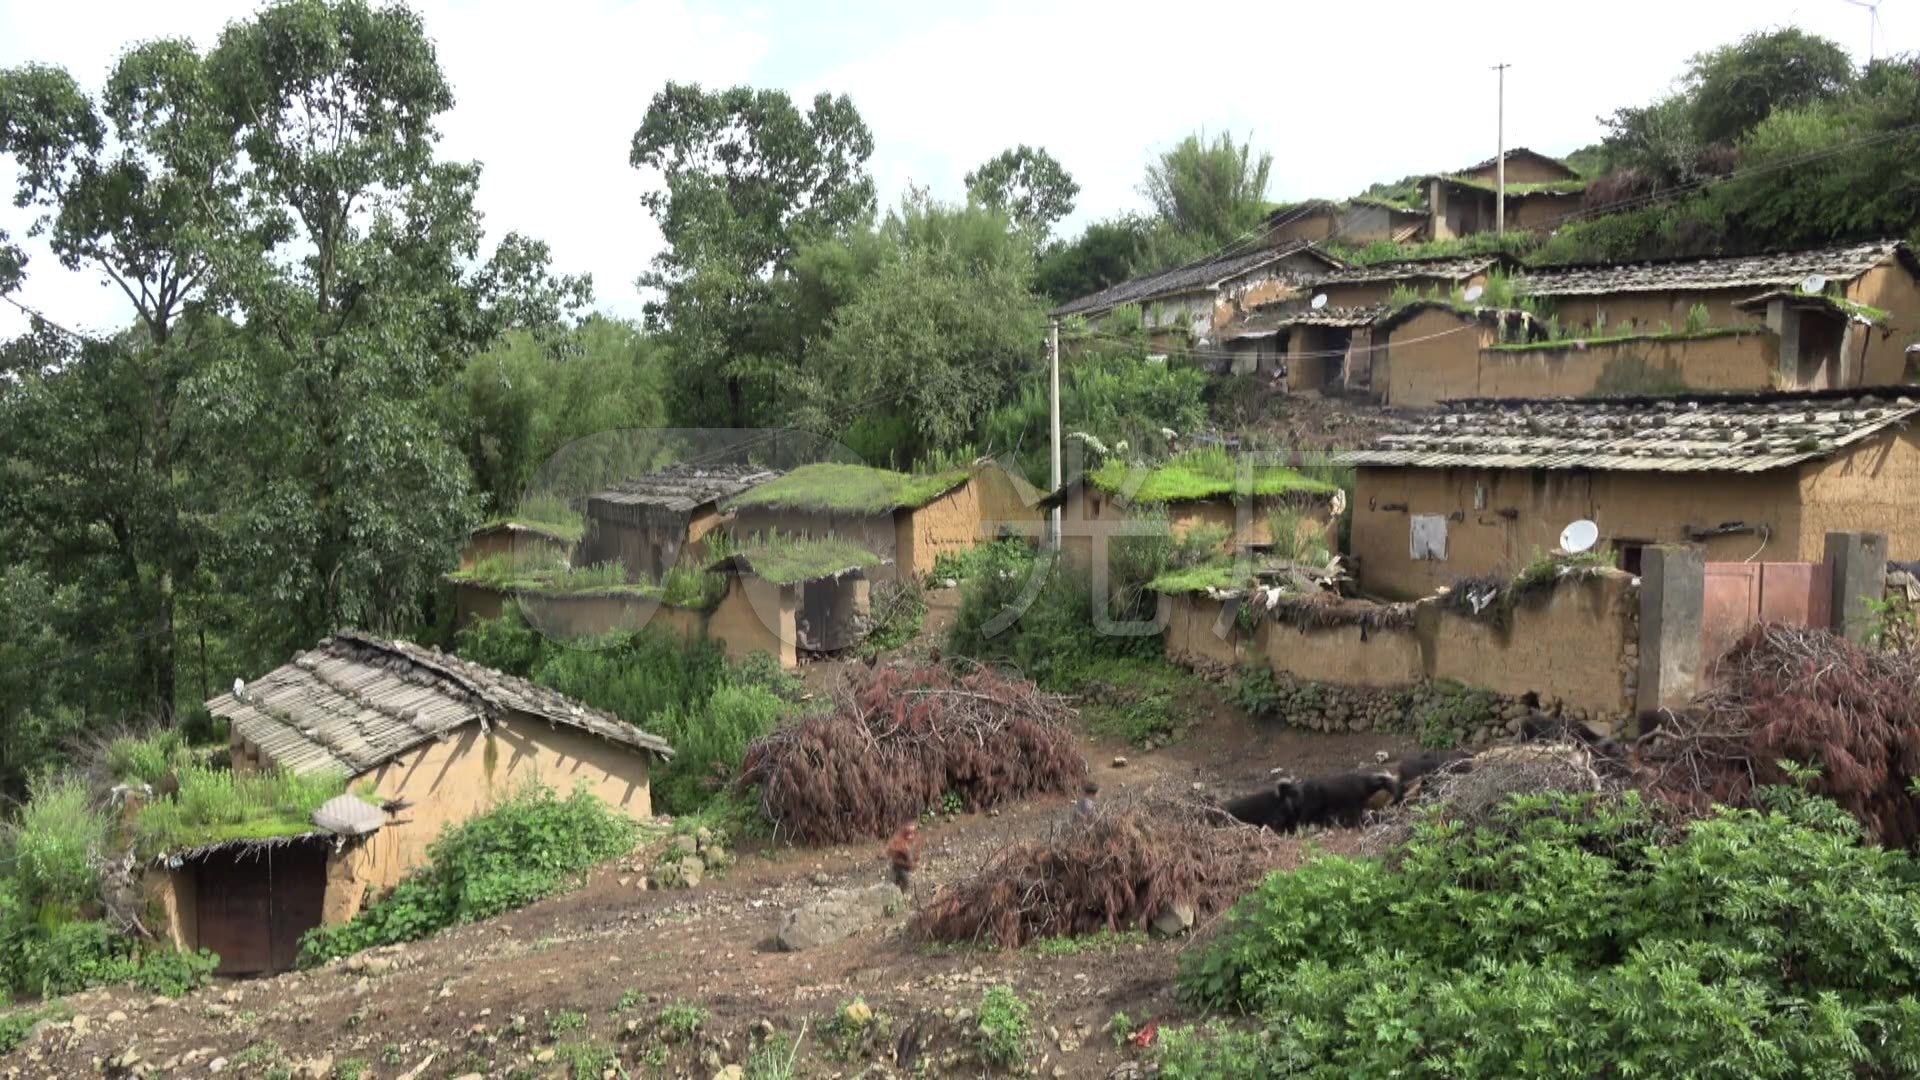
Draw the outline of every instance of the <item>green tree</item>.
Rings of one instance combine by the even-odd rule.
[[[1018,227],[1030,231],[1036,238],[1045,237],[1056,223],[1071,213],[1080,188],[1061,164],[1044,149],[1021,144],[1003,152],[966,175],[965,184],[970,198],[987,207],[1005,212]]]
[[[1846,53],[1837,43],[1792,27],[1749,34],[1736,43],[1698,54],[1691,61],[1686,80],[1695,132],[1706,143],[1732,142],[1750,131],[1778,109],[1796,107],[1835,96],[1850,86],[1855,72]]]
[[[1692,113],[1692,103],[1685,96],[1673,95],[1647,106],[1621,108],[1599,121],[1607,130],[1601,149],[1610,171],[1637,170],[1657,189],[1690,183],[1697,179],[1701,147]]]
[[[1036,289],[1054,302],[1061,304],[1129,280],[1142,260],[1150,225],[1136,218],[1125,217],[1089,224],[1082,234],[1071,241],[1057,241],[1049,245],[1041,255],[1036,274]]]
[[[806,342],[788,333],[776,286],[804,242],[842,235],[871,217],[875,190],[865,167],[872,150],[872,137],[849,98],[819,94],[803,114],[783,91],[738,87],[710,92],[694,84],[670,83],[653,98],[631,144],[631,165],[660,172],[665,185],[642,198],[668,243],[640,282],[662,294],[648,309],[650,324],[665,330],[671,343],[670,412],[682,426],[747,427],[765,423],[803,357]]]
[[[1142,189],[1165,227],[1157,238],[1158,252],[1154,260],[1164,266],[1202,255],[1245,237],[1260,224],[1268,208],[1266,197],[1272,165],[1271,153],[1254,153],[1250,143],[1237,143],[1230,133],[1222,133],[1210,143],[1202,133],[1188,135],[1149,164]]]

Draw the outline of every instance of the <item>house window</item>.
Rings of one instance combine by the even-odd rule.
[[[1616,556],[1616,564],[1618,568],[1630,574],[1638,576],[1642,571],[1643,552],[1649,542],[1641,540],[1615,539],[1614,544]]]
[[[1417,514],[1410,517],[1410,545],[1411,557],[1416,560],[1446,561],[1448,519],[1444,515],[1430,514]]]

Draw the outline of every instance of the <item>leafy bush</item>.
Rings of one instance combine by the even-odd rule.
[[[1032,1035],[1031,1008],[1010,986],[998,985],[987,990],[983,996],[978,1011],[978,1047],[982,1057],[990,1063],[1006,1067],[1018,1065],[1027,1053]]]
[[[1237,672],[1230,688],[1229,695],[1234,704],[1257,720],[1267,720],[1279,715],[1282,698],[1281,688],[1271,667],[1263,663],[1243,665]]]
[[[346,924],[312,930],[303,939],[299,962],[306,967],[373,946],[415,940],[450,926],[495,916],[555,893],[595,864],[630,850],[637,832],[633,822],[581,788],[562,800],[549,788],[530,788],[487,813],[447,827],[428,851],[430,862]]]
[[[697,811],[734,777],[750,742],[774,729],[787,703],[773,693],[756,686],[720,685],[702,705],[689,709],[672,708],[656,717],[651,728],[674,748],[674,758],[652,772],[652,792],[663,813],[684,814]]]
[[[154,732],[144,737],[128,734],[113,737],[105,746],[105,759],[109,773],[117,782],[156,784],[170,772],[189,764],[192,759],[185,736],[178,730],[168,729]]]
[[[26,938],[19,961],[19,988],[48,998],[62,996],[95,986],[128,981],[137,971],[133,940],[101,921],[77,921],[58,924],[48,933]]]
[[[860,642],[856,650],[859,655],[868,656],[896,649],[910,642],[920,632],[927,610],[927,604],[917,582],[886,582],[874,583],[871,589],[871,605],[873,623],[868,633]]]
[[[1251,1009],[1266,1028],[1258,1044],[1237,1040],[1222,1052],[1258,1052],[1262,1073],[1293,1075],[1591,1076],[1603,1061],[1618,1075],[1730,1077],[1915,1074],[1920,1065],[1920,873],[1906,855],[1865,845],[1858,825],[1826,801],[1773,788],[1767,810],[1725,810],[1676,834],[1665,829],[1635,797],[1516,796],[1475,829],[1429,817],[1394,861],[1322,858],[1291,874],[1274,874],[1233,912],[1223,933],[1186,965],[1181,984],[1187,996],[1213,1007]]]
[[[1042,686],[1059,692],[1078,690],[1088,664],[1102,657],[1156,658],[1161,654],[1158,635],[1121,635],[1104,632],[1094,625],[1094,601],[1086,568],[1039,556],[1021,546],[996,546],[987,566],[966,584],[948,640],[948,652],[985,662],[1013,666]],[[1153,598],[1145,589],[1164,565],[1145,547],[1137,546],[1116,552],[1111,568],[1109,615],[1124,620],[1151,619]],[[1162,557],[1172,546],[1165,537],[1138,538],[1156,542]]]
[[[195,952],[166,949],[148,952],[141,957],[134,978],[134,985],[145,993],[175,998],[209,984],[220,957],[203,948]]]
[[[941,551],[936,556],[934,567],[928,576],[930,584],[948,580],[964,583],[972,579],[997,559],[1022,556],[1032,558],[1032,546],[1027,540],[1019,538],[1003,538],[988,544],[979,545],[959,551]]]
[[[301,835],[312,829],[312,814],[319,806],[347,790],[344,776],[334,773],[299,775],[279,769],[247,772],[190,765],[178,770],[179,790],[174,796],[157,800],[142,809],[134,825],[136,850],[146,854],[180,850],[218,841]]]
[[[97,861],[106,850],[110,821],[93,804],[84,783],[74,777],[42,776],[29,784],[29,797],[16,820],[6,827],[6,847],[13,861],[13,884],[18,902],[31,909],[51,905],[75,910],[94,901],[98,892]]]

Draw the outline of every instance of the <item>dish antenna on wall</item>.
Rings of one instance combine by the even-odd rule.
[[[1815,295],[1823,293],[1828,282],[1824,275],[1817,273],[1811,273],[1801,283],[1802,292]]]
[[[1314,310],[1319,310],[1325,307],[1328,302],[1328,298],[1326,294],[1322,293],[1313,296],[1310,302],[1310,307]]]
[[[1484,288],[1479,285],[1474,285],[1465,290],[1463,294],[1463,300],[1468,303],[1472,303],[1478,301],[1484,294]]]
[[[1581,519],[1572,522],[1564,528],[1560,536],[1560,549],[1569,554],[1578,554],[1590,550],[1598,540],[1599,532],[1596,522],[1586,519]]]

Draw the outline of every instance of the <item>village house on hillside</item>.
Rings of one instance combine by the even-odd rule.
[[[720,507],[723,501],[782,475],[780,471],[752,465],[697,465],[675,464],[635,479],[624,480],[588,497],[586,508],[587,527],[581,550],[581,562],[587,566],[614,562],[625,568],[629,581],[659,580],[685,558],[691,566],[703,558],[707,536],[729,522]]]
[[[838,538],[783,537],[771,540],[757,539],[707,568],[728,578],[727,600],[710,617],[705,633],[731,654],[738,652],[737,641],[764,647],[770,635],[775,645],[770,652],[785,670],[796,668],[799,652],[826,653],[847,649],[862,640],[871,629],[871,577],[884,566],[885,559],[861,546]]]
[[[1357,469],[1350,547],[1361,588],[1376,596],[1411,600],[1470,576],[1511,573],[1558,545],[1561,529],[1574,520],[1591,519],[1620,566],[1637,572],[1639,553],[1649,543],[1700,544],[1710,560],[1818,561],[1828,532],[1878,532],[1888,535],[1895,560],[1920,558],[1920,430],[1910,424],[1920,409],[1920,390],[1885,390],[1680,396],[1611,400],[1470,401],[1453,403],[1409,433],[1382,436],[1373,447],[1339,456]]]
[[[1294,243],[1236,251],[1163,272],[1138,277],[1064,304],[1050,313],[1057,318],[1080,316],[1096,326],[1115,309],[1128,304],[1140,308],[1153,348],[1170,349],[1209,339],[1213,329],[1267,299],[1287,293],[1303,278],[1348,264],[1308,244]]]
[[[1335,240],[1348,245],[1361,246],[1378,242],[1405,244],[1421,242],[1427,238],[1428,216],[1425,209],[1367,196],[1358,196],[1341,203],[1319,198],[1279,207],[1269,214],[1265,222],[1266,242],[1273,245],[1300,243],[1319,244]]]
[[[349,920],[371,894],[390,887],[426,860],[426,850],[445,826],[484,812],[529,782],[569,790],[580,783],[607,804],[639,820],[651,816],[649,764],[672,755],[666,742],[616,718],[515,677],[408,643],[342,630],[281,667],[206,703],[211,715],[230,724],[232,767],[237,771],[277,767],[299,775],[334,774],[365,798],[348,819],[365,822],[345,835],[324,831],[254,845],[244,841],[172,856],[166,873],[149,879],[170,934],[182,949],[206,948],[220,954],[222,972],[251,973],[290,969],[305,931]]]
[[[1330,551],[1337,547],[1335,529],[1339,488],[1301,474],[1297,469],[1278,463],[1241,462],[1225,454],[1201,450],[1189,452],[1155,466],[1137,466],[1115,459],[1067,481],[1043,501],[1043,506],[1062,508],[1062,553],[1070,560],[1086,563],[1097,548],[1111,551],[1110,540],[1162,531],[1157,521],[1142,526],[1142,520],[1165,517],[1164,532],[1182,540],[1197,529],[1218,531],[1221,551],[1270,546],[1278,541],[1288,548],[1312,542]]]
[[[495,559],[524,562],[539,561],[561,563],[569,561],[580,538],[579,534],[561,525],[540,525],[511,520],[500,520],[480,526],[471,531],[460,559],[461,570],[471,569],[486,560]]]
[[[1522,147],[1506,151],[1506,228],[1515,231],[1550,231],[1582,207],[1586,183],[1574,169],[1558,160]],[[1495,230],[1499,158],[1493,158],[1451,174],[1437,174],[1426,178],[1428,201],[1428,239],[1438,240],[1469,236]]]

